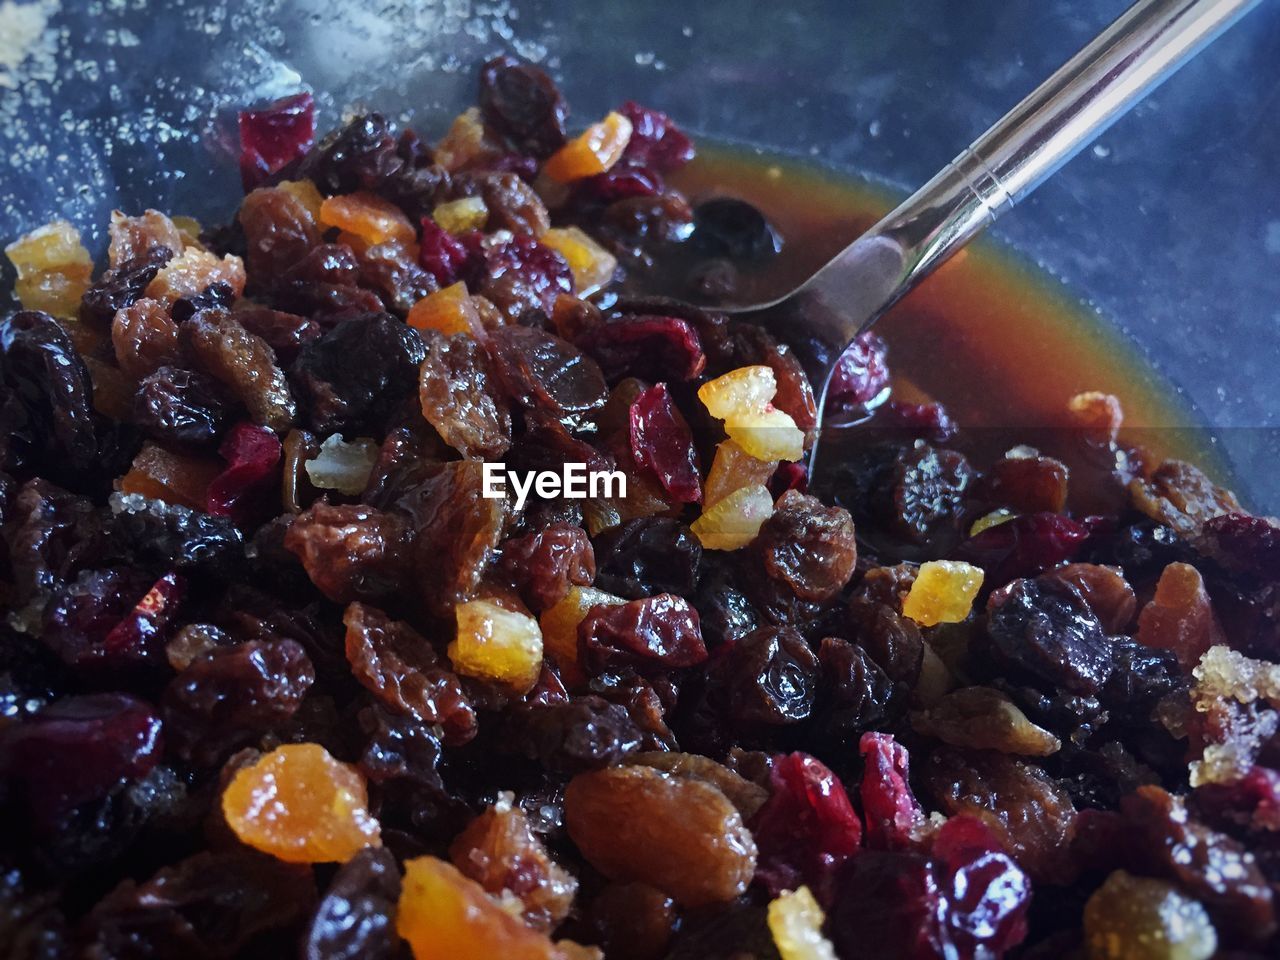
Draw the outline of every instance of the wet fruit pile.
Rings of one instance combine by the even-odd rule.
[[[668,116],[629,101],[571,135],[561,94],[538,67],[502,57],[482,67],[479,100],[431,143],[370,113],[316,141],[313,99],[303,93],[241,114],[243,201],[223,228],[151,210],[113,215],[105,269],[97,270],[73,226],[58,220],[10,244],[19,308],[0,321],[0,937],[5,957],[250,957],[582,960],[612,958],[1200,960],[1276,956],[1280,851],[1280,524],[1251,515],[1196,467],[1125,445],[1117,398],[1083,393],[1067,404],[1054,448],[981,455],[939,403],[899,401],[883,339],[866,334],[840,360],[830,401],[849,422],[828,487],[810,491],[804,461],[818,423],[814,392],[793,352],[762,330],[665,294],[663,264],[680,259],[702,302],[722,295],[786,241],[749,202],[718,196],[694,205],[666,182],[695,152]],[[517,471],[617,471],[627,487],[582,498],[484,496],[486,461]]]

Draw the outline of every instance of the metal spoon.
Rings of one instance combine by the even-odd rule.
[[[820,423],[833,365],[850,342],[930,272],[1031,191],[1178,68],[1255,5],[1260,0],[1140,0],[975,141],[938,174],[799,287],[773,302],[729,309],[734,315],[764,324],[796,351],[818,391]],[[808,459],[811,478],[818,459],[816,442]]]

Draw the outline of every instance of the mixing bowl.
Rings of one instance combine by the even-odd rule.
[[[235,106],[309,87],[317,94],[323,128],[361,104],[436,129],[472,99],[476,63],[507,49],[542,62],[557,76],[580,121],[631,97],[667,110],[697,134],[803,158],[905,189],[921,182],[1124,9],[1124,0],[837,0],[763,4],[750,0],[613,2],[470,0],[277,0],[157,2],[142,0],[8,0],[0,5],[0,120],[2,243],[57,215],[74,221],[98,254],[109,209],[152,206],[215,221],[226,218],[240,189],[233,157]],[[1280,331],[1280,7],[1267,3],[1213,45],[1000,223],[997,237],[1111,324],[1170,385],[1187,417],[1231,467],[1237,488],[1253,508],[1280,511],[1280,404],[1275,402]]]

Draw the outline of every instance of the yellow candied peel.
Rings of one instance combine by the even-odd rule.
[[[537,681],[543,661],[543,640],[538,621],[526,614],[504,608],[489,600],[480,599],[459,604],[456,608],[457,633],[447,652],[455,670],[461,675],[491,680],[506,686],[516,694],[526,693]]]
[[[717,502],[692,523],[691,529],[704,548],[718,550],[735,550],[745,546],[755,539],[761,526],[773,513],[774,501],[767,488],[761,484],[751,484],[734,491]]]
[[[794,891],[785,891],[769,903],[767,910],[767,924],[782,960],[836,960],[836,954],[832,945],[821,932],[825,917],[821,908],[807,886],[802,886]]]
[[[981,569],[962,561],[927,561],[921,565],[903,605],[903,614],[923,626],[934,626],[940,623],[959,623],[966,619],[985,576]]]

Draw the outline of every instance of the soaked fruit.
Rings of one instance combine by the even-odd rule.
[[[407,315],[407,324],[419,330],[435,330],[446,335],[463,334],[478,338],[484,337],[484,328],[473,298],[468,293],[466,284],[460,281],[432,293],[415,303]]]
[[[490,600],[474,600],[456,605],[457,634],[449,645],[448,655],[456,670],[462,675],[492,680],[509,688],[516,694],[526,693],[538,679],[543,657],[543,640],[538,621],[527,614],[503,608]]]
[[[565,793],[565,822],[570,836],[584,857],[600,872],[613,879],[641,881],[663,891],[688,908],[726,902],[743,893],[755,870],[756,846],[737,809],[721,791],[707,782],[677,778],[646,766],[618,767],[580,775],[571,781]]]
[[[242,842],[287,862],[302,863],[346,862],[364,847],[380,844],[380,826],[369,812],[365,779],[352,767],[336,760],[322,747],[313,743],[285,744],[238,771],[222,795],[222,810],[229,826]]]
[[[451,234],[458,235],[469,231],[482,229],[489,217],[489,211],[482,196],[468,196],[441,204],[434,208],[431,217],[438,226]]]
[[[784,960],[837,960],[834,948],[822,933],[825,915],[808,887],[802,886],[795,890],[782,893],[768,904],[768,924],[780,957]]]
[[[752,542],[765,522],[773,514],[774,506],[773,498],[767,487],[759,484],[751,484],[735,490],[704,511],[690,528],[704,547],[713,550],[737,550]]]
[[[531,929],[487,894],[481,885],[465,876],[453,865],[429,855],[405,861],[402,891],[397,910],[396,929],[412,949],[414,960],[491,960],[500,956],[506,960],[569,960],[545,935]]]
[[[577,138],[568,142],[549,158],[543,168],[543,173],[554,181],[565,183],[606,172],[621,158],[632,135],[632,123],[626,116],[612,111],[601,122],[591,125]]]
[[[1136,876],[1120,870],[1113,872],[1085,905],[1083,920],[1086,947],[1089,960],[1207,960],[1215,954],[1217,947],[1216,932],[1203,906],[1166,881]]]
[[[934,626],[940,623],[959,623],[966,619],[983,581],[983,570],[961,561],[929,561],[921,565],[903,605],[903,613],[922,626]]]
[[[597,292],[612,280],[617,267],[617,259],[577,226],[561,228],[550,228],[541,237],[541,242],[562,255],[572,271],[576,295],[585,298]]]
[[[330,197],[324,200],[320,209],[319,222],[326,227],[335,228],[354,234],[369,245],[380,244],[390,241],[409,242],[416,240],[416,231],[402,210],[393,204],[373,194],[364,192]]]
[[[5,247],[4,251],[17,272],[14,294],[25,309],[43,311],[61,318],[75,318],[82,298],[88,289],[93,266],[91,257],[81,242],[79,231],[67,221],[58,220],[32,231]]]
[[[572,682],[583,677],[578,642],[578,627],[592,608],[600,605],[621,604],[625,602],[622,598],[592,587],[572,585],[563,599],[542,613],[539,619],[545,651],[555,658],[566,680]]]
[[[712,416],[722,420],[762,411],[777,393],[777,384],[773,370],[767,366],[759,365],[739,368],[704,384],[698,390],[698,397]]]
[[[767,485],[777,469],[778,461],[761,461],[749,455],[734,440],[727,440],[719,444],[704,486],[703,497],[704,509],[709,509],[722,499],[744,487]]]

